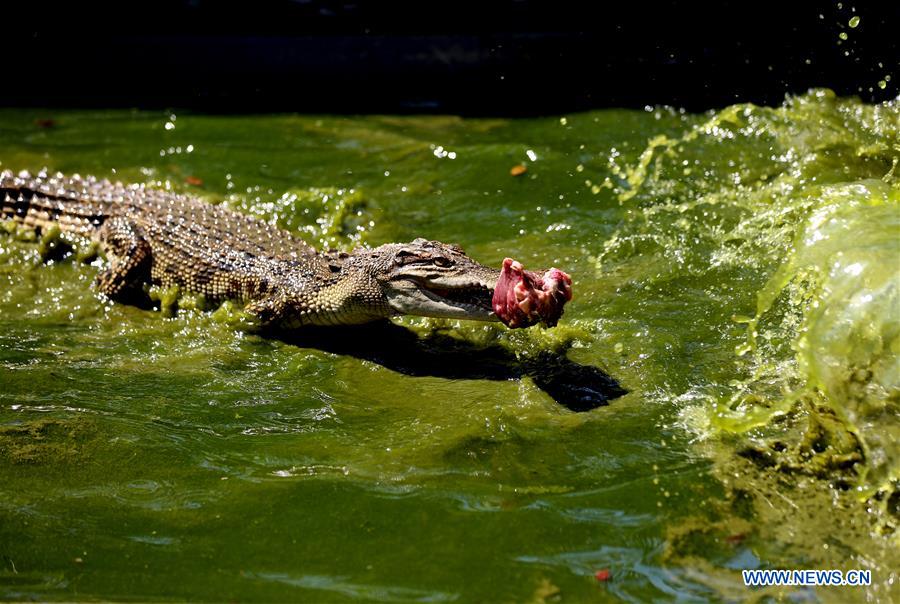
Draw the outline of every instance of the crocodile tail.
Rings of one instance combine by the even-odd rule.
[[[4,170],[0,175],[0,216],[4,220],[12,220],[33,229],[42,230],[56,223],[61,231],[86,236],[93,234],[111,214],[113,201],[94,194],[103,187],[93,179],[85,180],[77,177],[65,178],[60,175],[48,176],[45,171],[34,175],[24,171],[17,174]]]

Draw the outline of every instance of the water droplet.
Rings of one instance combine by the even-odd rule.
[[[850,28],[856,28],[859,24],[860,20],[860,16],[854,16],[849,20],[848,24]]]
[[[887,81],[883,79],[877,82],[880,89],[886,89],[887,85]]]
[[[839,37],[840,39],[845,41],[848,40],[848,36],[846,32],[840,32]]]

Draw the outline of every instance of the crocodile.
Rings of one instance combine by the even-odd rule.
[[[147,186],[74,175],[0,172],[0,217],[39,231],[57,226],[62,233],[97,243],[109,262],[93,282],[99,292],[111,300],[128,301],[142,295],[146,283],[202,295],[212,303],[233,299],[245,304],[244,310],[260,327],[294,327],[360,324],[404,314],[442,318],[505,322],[509,327],[526,327],[540,322],[554,326],[571,296],[571,278],[556,268],[541,275],[527,271],[511,258],[498,270],[479,264],[456,245],[420,238],[408,243],[391,243],[372,248],[361,247],[349,252],[331,250],[319,251],[286,230],[266,222],[193,197]]]

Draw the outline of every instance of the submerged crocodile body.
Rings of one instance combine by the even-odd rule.
[[[571,293],[569,277],[556,269],[547,285],[523,284],[519,277],[517,291],[495,270],[473,261],[458,246],[420,239],[407,244],[388,244],[373,248],[360,248],[349,253],[329,251],[319,252],[289,232],[265,222],[192,197],[138,185],[126,185],[88,177],[0,172],[0,215],[41,231],[57,224],[62,232],[99,243],[110,265],[95,278],[96,288],[111,299],[122,300],[141,293],[146,282],[166,287],[177,286],[214,302],[229,299],[246,302],[245,310],[264,326],[299,327],[309,325],[359,324],[400,314],[492,321],[500,320],[518,328],[541,321],[554,325]],[[504,282],[502,297],[531,310],[526,321],[507,316],[506,306],[493,304],[498,280]]]

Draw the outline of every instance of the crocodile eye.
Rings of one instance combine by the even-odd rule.
[[[440,267],[449,267],[453,265],[453,262],[449,259],[444,257],[438,256],[433,259],[434,264]]]
[[[410,263],[415,260],[415,254],[409,251],[401,250],[395,254],[394,259],[394,263],[398,265],[402,265]]]

